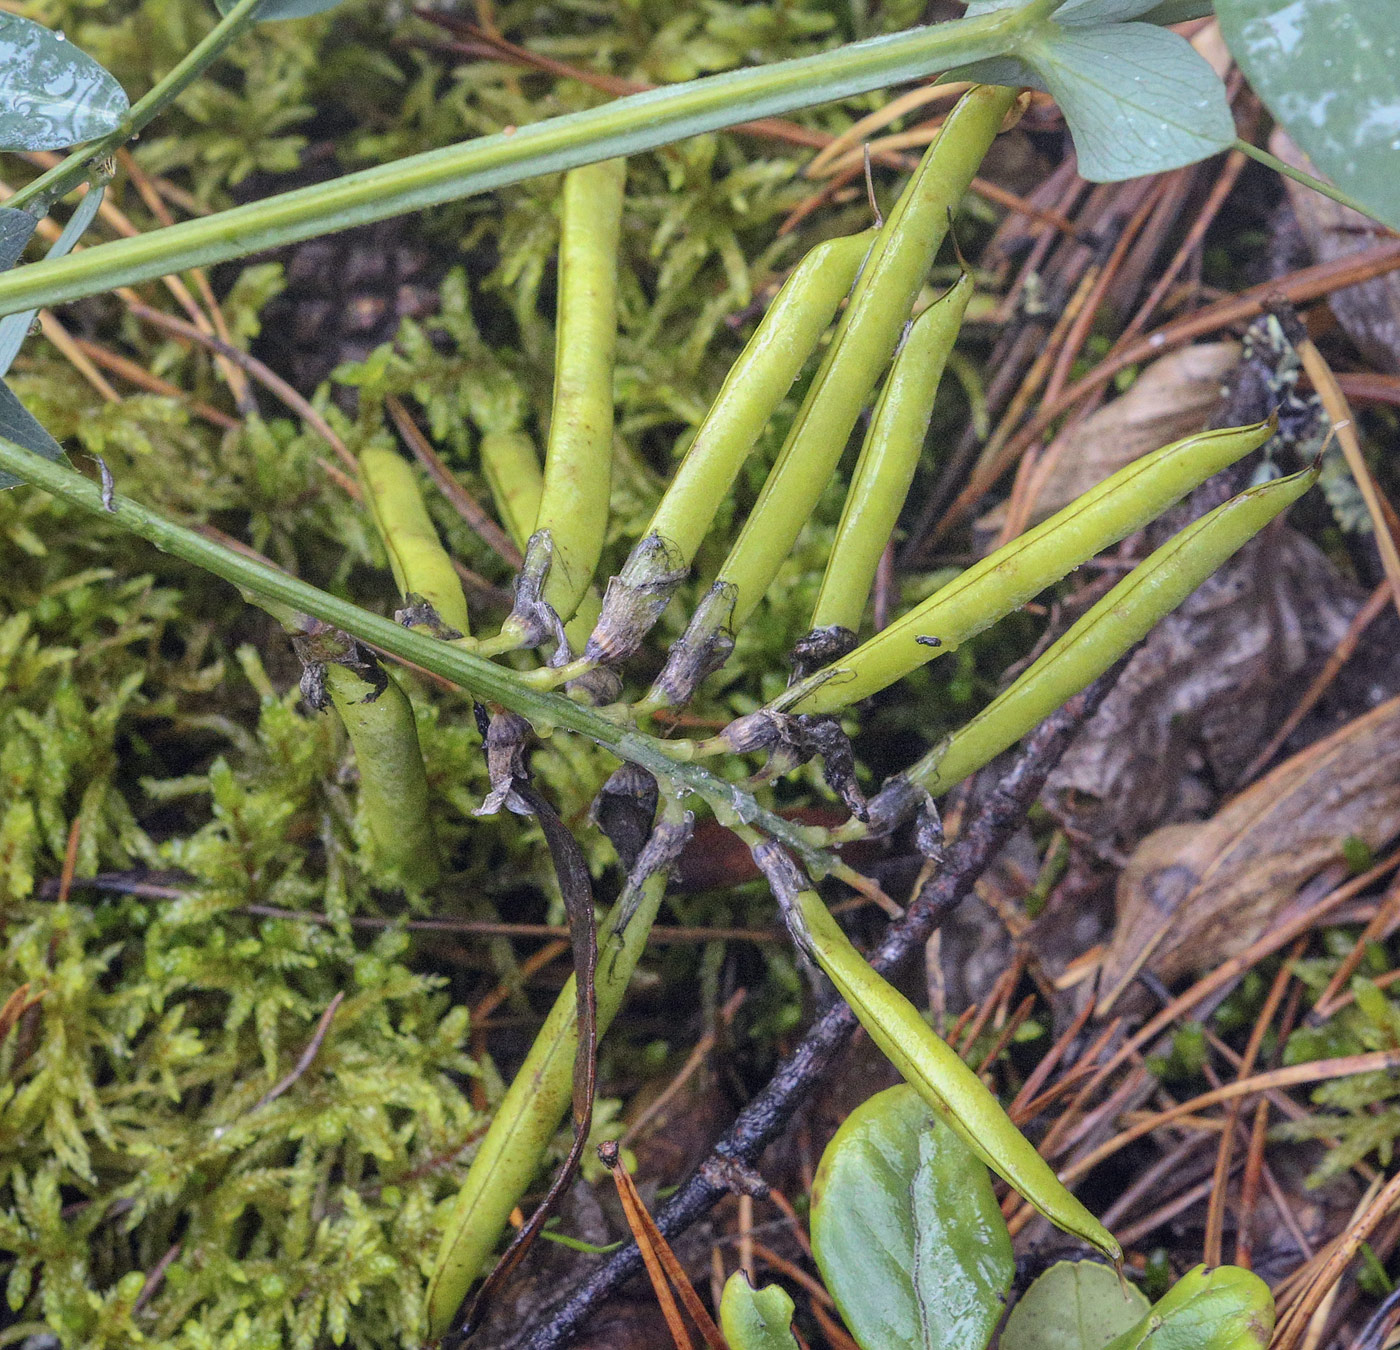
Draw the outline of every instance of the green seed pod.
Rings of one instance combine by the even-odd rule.
[[[613,446],[613,369],[616,338],[616,292],[619,242],[626,170],[625,160],[610,160],[569,171],[564,182],[553,402],[542,493],[534,534],[547,533],[552,546],[542,597],[563,622],[572,617],[593,576],[603,547],[608,516]]]
[[[859,277],[850,303],[758,501],[718,577],[735,588],[734,629],[741,627],[763,596],[834,473],[850,433],[879,374],[889,362],[932,261],[948,229],[951,211],[962,197],[1015,98],[1014,90],[982,85],[968,92],[957,104],[878,235]]]
[[[1274,1302],[1268,1286],[1255,1274],[1239,1267],[1225,1265],[1209,1271],[1202,1264],[1184,1275],[1135,1327],[1112,1340],[1104,1350],[1264,1350],[1272,1336],[1275,1318]]]
[[[1146,559],[1097,603],[991,704],[899,776],[938,796],[972,774],[1103,673],[1243,545],[1312,486],[1318,470],[1310,469],[1245,491],[1184,529]]]
[[[571,1105],[578,1036],[575,984],[572,976],[563,988],[497,1110],[448,1217],[427,1292],[429,1339],[444,1336],[473,1281],[483,1273],[506,1227],[509,1214],[538,1175],[550,1142]],[[601,1037],[618,1011],[664,894],[670,863],[690,835],[689,820],[658,825],[633,869],[630,880],[600,927],[596,970],[597,1034]],[[629,922],[619,928],[619,919],[631,910]]]
[[[746,457],[813,350],[851,286],[876,235],[873,231],[820,243],[806,255],[769,306],[759,326],[730,371],[645,532],[617,577],[610,579],[599,624],[588,642],[584,657],[591,661],[614,664],[635,653],[683,579]]]
[[[893,532],[917,468],[946,359],[952,349],[974,287],[966,273],[913,323],[900,349],[880,397],[849,490],[812,619],[812,629],[841,628],[858,631],[881,554]]]
[[[527,433],[519,431],[492,431],[483,435],[479,445],[480,464],[497,509],[498,517],[512,539],[523,552],[534,529],[543,490],[543,476],[534,442]]]
[[[791,687],[773,706],[801,713],[834,713],[881,690],[932,659],[953,650],[1105,548],[1135,532],[1200,483],[1262,444],[1272,432],[1272,422],[1250,427],[1203,433],[1142,457],[1088,491],[1064,509],[973,566],[838,663]]]
[[[324,667],[324,688],[348,733],[359,773],[360,809],[368,825],[378,863],[410,889],[431,888],[440,877],[439,853],[431,825],[428,787],[411,703],[391,674],[380,672],[385,684],[378,689],[344,664],[329,661]]]
[[[396,584],[402,596],[416,595],[431,604],[441,622],[465,637],[470,631],[468,612],[460,581],[429,515],[412,466],[395,451],[371,447],[360,453],[360,470],[366,501],[372,511],[377,531],[386,548]]]
[[[818,244],[806,255],[773,300],[752,337],[734,363],[645,532],[667,541],[684,567],[689,565],[742,465],[845,298],[875,240],[875,230]]]
[[[543,489],[543,476],[534,442],[527,433],[519,431],[489,431],[482,436],[479,447],[481,466],[496,505],[498,517],[515,543],[524,551],[534,528]],[[572,651],[581,650],[599,616],[602,600],[591,584],[579,603],[575,615],[563,627]]]
[[[780,903],[793,937],[823,970],[874,1041],[904,1078],[989,1168],[1003,1178],[1052,1223],[1090,1243],[1117,1263],[1122,1259],[1121,1247],[1108,1231],[1060,1181],[1049,1165],[1013,1124],[998,1100],[956,1053],[927,1023],[912,1004],[868,965],[781,847],[767,842],[752,850]]]

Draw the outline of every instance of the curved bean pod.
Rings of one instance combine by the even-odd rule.
[[[1264,443],[1272,431],[1272,422],[1255,426],[1203,433],[1147,455],[1118,471],[1055,515],[976,564],[836,664],[791,687],[773,705],[800,713],[831,713],[878,692],[921,665],[951,651],[1107,547],[1139,529],[1203,481]]]
[[[858,630],[881,555],[893,532],[917,468],[946,359],[953,346],[974,287],[966,273],[914,322],[899,350],[879,400],[850,487],[813,614],[812,627]]]
[[[735,361],[644,534],[660,537],[675,551],[678,566],[689,566],[745,460],[850,290],[875,238],[874,230],[827,241],[809,251],[770,304],[753,336]]]
[[[958,204],[1016,97],[1011,89],[979,85],[960,99],[879,233],[862,271],[849,305],[760,496],[719,574],[719,581],[734,586],[735,602],[730,626],[737,632],[762,598],[830,480],[869,392],[891,357],[934,256],[947,231],[952,208]]]
[[[544,481],[533,439],[527,432],[515,431],[487,431],[481,438],[479,449],[481,466],[501,521],[514,542],[524,551],[527,547],[538,515]],[[565,633],[573,650],[581,650],[600,615],[601,599],[591,583],[577,606],[574,616],[565,625]]]
[[[599,623],[586,645],[587,660],[614,665],[634,653],[666,608],[688,570],[738,472],[845,297],[876,237],[873,230],[817,245],[803,259],[768,308],[755,333],[736,360],[646,530],[618,575],[609,582]]]
[[[439,855],[429,812],[429,791],[411,704],[392,674],[383,671],[384,686],[378,689],[345,666],[329,661],[324,668],[324,687],[349,736],[359,771],[360,804],[380,863],[402,883],[418,890],[433,886],[440,877]]]
[[[775,886],[795,939],[813,956],[871,1037],[905,1079],[990,1169],[1003,1178],[1051,1222],[1091,1244],[1117,1263],[1123,1254],[1117,1240],[1057,1178],[1055,1172],[1011,1121],[996,1098],[950,1046],[924,1020],[916,1008],[867,964],[813,890],[794,888],[785,895],[781,884]],[[770,858],[765,869],[773,881]]]
[[[578,1036],[576,987],[572,975],[557,997],[526,1058],[501,1101],[449,1214],[427,1291],[429,1334],[432,1340],[445,1334],[472,1283],[485,1269],[507,1225],[509,1215],[540,1171],[548,1146],[570,1107]],[[663,897],[669,869],[669,864],[625,888],[600,926],[596,972],[597,1035],[601,1038],[619,1009]],[[632,913],[619,932],[618,921],[630,908]]]
[[[1264,1350],[1272,1336],[1275,1318],[1274,1300],[1268,1286],[1254,1273],[1236,1266],[1221,1266],[1209,1271],[1203,1264],[1186,1273],[1135,1327],[1112,1340],[1103,1350]]]
[[[442,622],[465,637],[470,632],[469,615],[461,584],[427,510],[412,466],[395,451],[371,447],[360,453],[361,478],[377,530],[387,552],[396,584],[402,596],[417,595],[430,603]]]
[[[528,432],[512,431],[487,431],[480,440],[479,451],[481,467],[500,519],[511,538],[523,552],[534,529],[543,490],[543,476],[534,442]]]
[[[593,576],[602,551],[609,511],[614,403],[613,369],[616,334],[616,277],[626,168],[624,160],[612,160],[569,171],[564,181],[553,402],[542,493],[533,533],[547,533],[552,549],[542,597],[563,622],[572,617]]]
[[[1318,477],[1316,467],[1244,491],[1179,532],[1140,564],[1074,624],[998,698],[898,777],[914,782],[935,796],[971,775],[1104,672],[1242,546],[1311,487]]]

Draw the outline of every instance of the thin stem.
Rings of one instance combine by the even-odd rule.
[[[41,262],[0,276],[0,314],[55,304],[193,267],[207,265],[479,193],[600,160],[637,153],[759,117],[777,115],[921,78],[933,71],[1016,50],[1023,35],[1053,11],[1059,0],[1035,0],[1026,6],[867,40],[828,52],[725,73],[622,98],[599,107],[451,145],[213,215],[98,246],[56,263]],[[235,14],[242,14],[255,0],[243,0]]]
[[[678,793],[693,792],[706,801],[721,824],[746,823],[793,849],[816,875],[826,876],[836,861],[808,841],[802,828],[761,807],[746,790],[713,776],[699,765],[679,762],[668,753],[666,743],[637,731],[625,716],[613,717],[557,694],[536,691],[523,684],[518,675],[452,643],[428,637],[325,592],[170,521],[125,497],[113,495],[110,509],[104,508],[101,489],[72,468],[45,458],[0,437],[0,468],[98,517],[111,520],[167,552],[230,582],[275,614],[279,605],[319,618],[381,650],[461,686],[481,701],[497,703],[542,728],[561,728],[581,734],[620,757],[647,769]]]
[[[1330,183],[1295,167],[1245,140],[1237,138],[1234,143],[1235,149],[1269,168],[1374,221],[1384,229],[1388,229],[1368,207]]]
[[[239,0],[238,4],[164,77],[130,108],[117,127],[106,135],[69,154],[64,160],[14,194],[7,204],[17,209],[34,202],[33,214],[46,215],[49,207],[86,179],[90,165],[112,154],[147,125],[214,62],[226,48],[256,22],[257,12],[266,0]]]

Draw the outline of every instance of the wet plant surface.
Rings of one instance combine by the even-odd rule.
[[[874,1093],[927,1073],[925,1033],[982,1080],[925,1154],[916,1139],[957,1074],[898,1099],[910,1176],[986,1178],[983,1299],[1083,1299],[1098,1277],[1055,1264],[1113,1250],[1161,1317],[1240,1317],[1242,1345],[1380,1348],[1395,1316],[1396,962],[1400,701],[1394,521],[1400,247],[1385,228],[1233,151],[1123,182],[1086,182],[1054,98],[928,80],[693,137],[588,170],[537,176],[422,211],[44,308],[5,377],[0,434],[23,442],[31,415],[91,482],[92,505],[24,486],[0,493],[6,583],[0,605],[0,1343],[31,1346],[416,1346],[471,1322],[471,1347],[653,1346],[709,1334],[746,1346],[883,1344],[823,1259],[824,1149]],[[661,86],[958,17],[957,6],[551,2],[421,10],[361,4],[250,28],[116,158],[85,244],[96,245]],[[28,0],[4,8],[64,34],[138,101],[218,19],[196,0]],[[382,640],[140,537],[126,502],[388,621],[404,640]],[[720,392],[752,356],[769,380],[724,426],[727,480],[681,502],[666,492]],[[1055,558],[1025,553],[1037,527],[1179,442],[1180,481],[1052,533]],[[1233,532],[1172,601],[1119,632],[1128,579],[1167,575],[1213,520]],[[900,199],[941,126],[982,121],[948,136],[970,190]],[[1226,78],[1240,137],[1306,167],[1249,83]],[[764,483],[787,444],[832,462],[786,497]],[[929,1251],[952,1249],[895,1169],[891,1192]],[[4,156],[5,185],[20,190],[61,158],[44,148]],[[648,1283],[633,1239],[668,1256],[678,1311]],[[1272,1343],[1251,1285],[1198,1265],[1252,1268],[1278,1307]],[[1210,62],[1231,59],[1212,20],[1176,28]],[[774,340],[811,341],[782,368],[750,342],[772,313]],[[1139,1305],[1084,1347],[1142,1345]],[[539,1239],[478,1293],[513,1230],[532,1223]],[[966,623],[948,598],[1002,547]],[[1035,1348],[1000,1308],[968,1335]],[[920,359],[902,390],[875,380],[898,343]],[[74,209],[65,198],[12,274],[40,259]],[[853,530],[854,477],[873,504],[877,547]],[[484,655],[502,672],[496,693],[470,682]],[[502,1145],[487,1130],[519,1108],[524,1125]],[[737,1269],[775,1293],[720,1292]],[[507,1095],[549,1080],[549,1109]],[[1059,1173],[1042,1190],[1018,1146]]]

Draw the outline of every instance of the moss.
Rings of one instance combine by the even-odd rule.
[[[7,571],[0,603],[0,997],[26,984],[40,999],[0,1044],[0,1266],[14,1322],[52,1326],[66,1346],[276,1347],[417,1345],[425,1271],[438,1245],[439,1204],[457,1190],[502,1078],[485,1053],[467,1053],[469,983],[438,949],[383,921],[405,907],[376,872],[348,748],[334,721],[299,705],[296,668],[281,632],[225,586],[51,500],[24,490],[0,494]],[[779,238],[781,220],[811,192],[792,146],[727,135],[700,137],[630,164],[617,375],[619,445],[606,569],[620,564],[772,286],[812,242],[868,224],[863,199],[830,208]],[[395,8],[361,0],[311,20],[258,26],[142,136],[133,153],[204,209],[230,205],[250,174],[295,170],[309,139],[332,136],[345,168],[374,163],[597,101],[584,85],[443,52],[440,31]],[[190,525],[224,531],[309,581],[384,610],[394,601],[369,521],[323,470],[329,447],[270,398],[231,431],[202,417],[198,405],[233,406],[213,360],[101,300],[75,308],[67,321],[168,381],[179,396],[131,392],[109,404],[44,340],[28,343],[11,378],[16,392],[84,468],[100,454],[123,491]],[[384,397],[409,398],[466,487],[484,497],[473,456],[482,432],[520,424],[541,440],[549,418],[557,178],[544,178],[404,222],[444,259],[440,312],[336,375],[312,400],[352,450],[384,440]],[[804,52],[912,22],[917,5],[741,4],[514,0],[496,7],[501,28],[556,57],[633,79],[666,80]],[[441,915],[561,919],[546,850],[529,821],[473,817],[487,786],[469,700],[407,677],[449,879],[419,904]],[[28,0],[24,12],[66,32],[138,97],[213,25],[207,0]],[[735,665],[780,687],[788,649],[803,631],[841,501],[829,493],[788,565],[768,617],[746,633]],[[542,788],[581,837],[599,876],[615,861],[585,812],[614,763],[590,746],[556,735],[533,758]],[[796,1024],[802,991],[789,953],[746,954],[760,1051]],[[281,261],[256,260],[217,277],[228,328],[241,346],[258,337],[260,308],[284,286]],[[770,924],[772,900],[755,889],[675,901],[682,919]],[[663,984],[716,1002],[720,947],[663,950]],[[452,554],[500,585],[509,570],[436,498],[433,508]],[[716,723],[749,708],[760,680],[712,680],[693,712]],[[714,544],[657,637],[668,642],[722,554]],[[496,940],[466,953],[492,983],[516,971],[511,947]],[[120,175],[109,194],[142,230],[157,223]],[[805,122],[839,131],[873,99],[803,116]],[[79,882],[62,904],[55,891],[72,830]],[[796,389],[767,437],[771,458],[803,391]],[[743,512],[762,481],[755,463],[734,508]],[[782,788],[786,802],[808,801],[810,776]],[[627,1032],[604,1049],[627,1071]],[[616,1103],[600,1101],[598,1128],[615,1128]],[[181,311],[154,285],[144,298]]]

